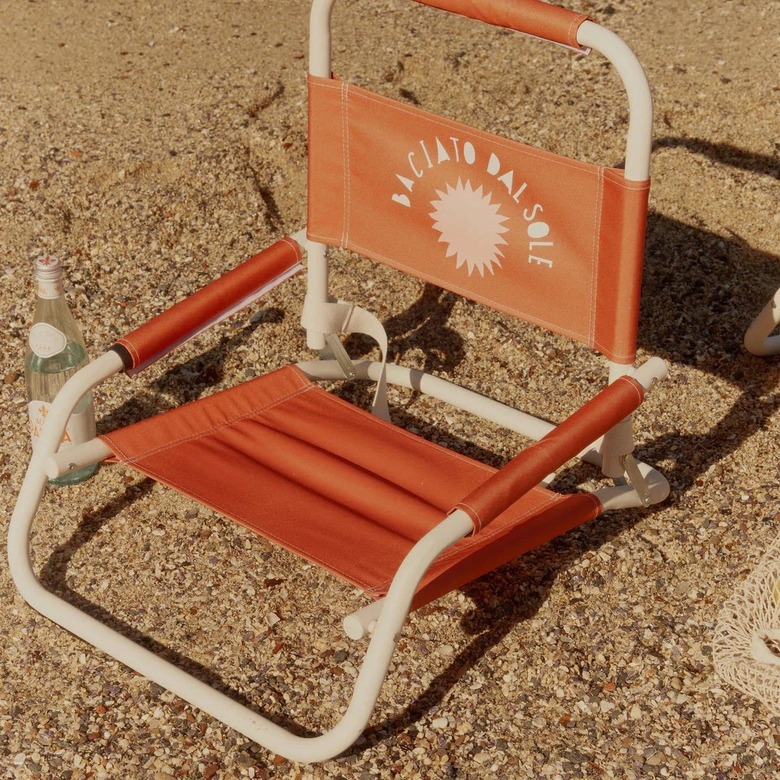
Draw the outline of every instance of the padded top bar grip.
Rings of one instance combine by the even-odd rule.
[[[538,441],[524,450],[454,507],[466,511],[471,518],[477,533],[526,493],[626,417],[638,408],[644,397],[644,387],[630,376],[621,376]]]
[[[112,347],[124,360],[126,373],[134,375],[173,349],[246,305],[300,269],[301,249],[297,242],[285,237],[172,307],[151,319],[118,341]]]
[[[498,26],[507,28],[577,49],[584,50],[577,40],[577,31],[581,24],[589,18],[586,14],[576,12],[539,0],[417,0],[417,2]]]

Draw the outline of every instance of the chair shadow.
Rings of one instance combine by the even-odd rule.
[[[649,213],[639,337],[640,348],[675,365],[686,365],[728,382],[740,392],[729,411],[704,434],[670,432],[644,444],[638,456],[651,463],[671,457],[672,466],[664,471],[676,501],[713,465],[738,449],[749,436],[767,425],[780,403],[778,361],[752,356],[742,348],[744,330],[780,284],[780,257],[753,249],[747,240],[735,234],[726,237],[657,213]],[[596,550],[663,506],[641,512],[620,511],[584,525],[524,555],[464,588],[475,608],[461,619],[464,632],[473,637],[416,699],[396,715],[368,727],[365,733],[368,746],[401,733],[443,701],[448,691],[491,649],[511,634],[515,626],[533,616],[546,599],[557,576],[588,551]],[[67,587],[67,562],[108,520],[139,497],[128,489],[123,496],[86,516],[71,538],[48,559],[42,576],[56,591],[113,627],[244,703],[246,699],[205,667],[143,635]],[[446,325],[455,297],[426,284],[419,299],[409,309],[387,322],[391,342],[400,355],[415,347],[424,351],[427,370],[451,370],[463,360],[464,341]],[[731,146],[692,139],[663,138],[655,148],[683,147],[745,170],[778,177],[777,160],[748,153]],[[159,392],[169,392],[170,380],[180,378],[183,370],[203,377],[207,386],[220,380],[225,353],[255,326],[248,326],[189,363],[171,369],[154,384]],[[104,419],[110,423],[136,419],[160,407],[135,398]],[[498,578],[518,581],[523,585],[497,603],[491,595]],[[312,734],[276,711],[268,717],[299,735]],[[361,337],[350,337],[348,345],[354,358],[375,346]],[[448,350],[435,349],[435,331],[443,327],[447,333]],[[475,453],[471,455],[496,460],[495,452]],[[349,749],[347,756],[364,751],[365,743]],[[152,483],[146,479],[139,490],[147,493]],[[446,431],[436,432],[444,439],[451,435]],[[203,369],[213,365],[214,376]]]
[[[653,145],[655,150],[667,148],[683,148],[707,157],[713,161],[750,172],[771,176],[780,180],[780,158],[776,156],[758,154],[747,151],[731,144],[712,141],[707,139],[670,136],[664,136],[655,140]],[[775,142],[775,148],[780,154],[780,143]]]
[[[314,732],[307,729],[278,711],[269,712],[259,709],[257,703],[229,685],[210,668],[154,639],[72,588],[68,583],[68,567],[75,554],[93,540],[111,520],[133,505],[151,491],[155,483],[151,478],[144,478],[139,483],[126,487],[123,493],[99,508],[84,512],[82,520],[69,538],[53,551],[41,570],[40,581],[51,591],[78,608],[124,636],[245,706],[272,720],[296,735],[306,737],[317,736]]]
[[[638,343],[649,352],[665,358],[672,365],[687,365],[728,383],[740,393],[727,413],[705,434],[683,434],[673,431],[646,446],[647,459],[660,459],[676,452],[674,466],[666,473],[675,494],[689,489],[710,467],[738,449],[754,433],[767,425],[780,403],[778,360],[752,355],[743,348],[744,333],[780,285],[780,256],[753,248],[748,238],[728,229],[722,235],[655,213],[649,214]],[[682,148],[708,158],[712,163],[780,179],[780,161],[775,157],[754,154],[729,144],[686,138],[664,137],[656,141],[655,149]]]
[[[687,365],[731,383],[740,393],[729,411],[702,435],[671,432],[644,444],[638,456],[652,464],[672,454],[673,466],[663,471],[672,489],[672,501],[677,500],[713,465],[737,450],[752,434],[766,426],[780,404],[778,359],[754,357],[741,346],[746,328],[780,285],[780,256],[753,249],[747,240],[733,233],[728,238],[656,213],[649,214],[638,345],[650,354],[661,356],[672,365]],[[509,563],[463,589],[474,602],[474,609],[461,620],[464,631],[474,637],[402,712],[366,729],[369,745],[401,733],[442,702],[450,689],[488,652],[506,638],[517,624],[534,616],[544,602],[556,578],[587,551],[595,551],[648,516],[647,511],[610,513],[608,523],[599,517]],[[662,138],[655,148],[681,147],[744,170],[780,178],[780,164],[776,158],[752,154],[732,146],[693,139]],[[489,595],[497,579],[523,582],[521,594],[495,604]],[[579,482],[581,466],[562,476],[564,481]],[[663,511],[663,504],[649,512]]]

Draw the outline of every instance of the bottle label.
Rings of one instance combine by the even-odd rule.
[[[58,354],[64,350],[67,344],[67,339],[64,333],[46,322],[40,322],[33,325],[30,331],[29,338],[29,345],[32,351],[40,358],[47,358]]]
[[[55,299],[64,295],[62,275],[58,278],[50,279],[43,279],[36,276],[36,290],[38,298],[47,299]]]
[[[96,431],[94,405],[91,401],[83,411],[73,413],[69,419],[60,446],[64,447],[76,444],[81,444],[94,438]],[[33,449],[35,449],[51,407],[50,403],[37,400],[28,402],[28,412],[30,428],[30,433]]]

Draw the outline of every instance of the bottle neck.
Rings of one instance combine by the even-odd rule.
[[[63,280],[62,275],[52,277],[48,276],[36,275],[36,290],[38,298],[44,300],[52,300],[62,297],[63,293]]]
[[[38,299],[51,300],[62,297],[63,293],[63,274],[61,262],[58,257],[51,255],[45,254],[36,258],[34,265],[34,276],[36,283]]]

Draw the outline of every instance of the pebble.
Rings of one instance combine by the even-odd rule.
[[[266,615],[266,621],[269,626],[273,626],[280,622],[281,618],[275,612],[271,612]]]
[[[449,723],[448,718],[444,717],[440,717],[435,719],[431,723],[431,727],[437,729],[444,729],[448,727]]]
[[[657,750],[649,755],[646,760],[645,763],[650,766],[658,766],[662,763],[664,759],[664,755],[662,750]]]

